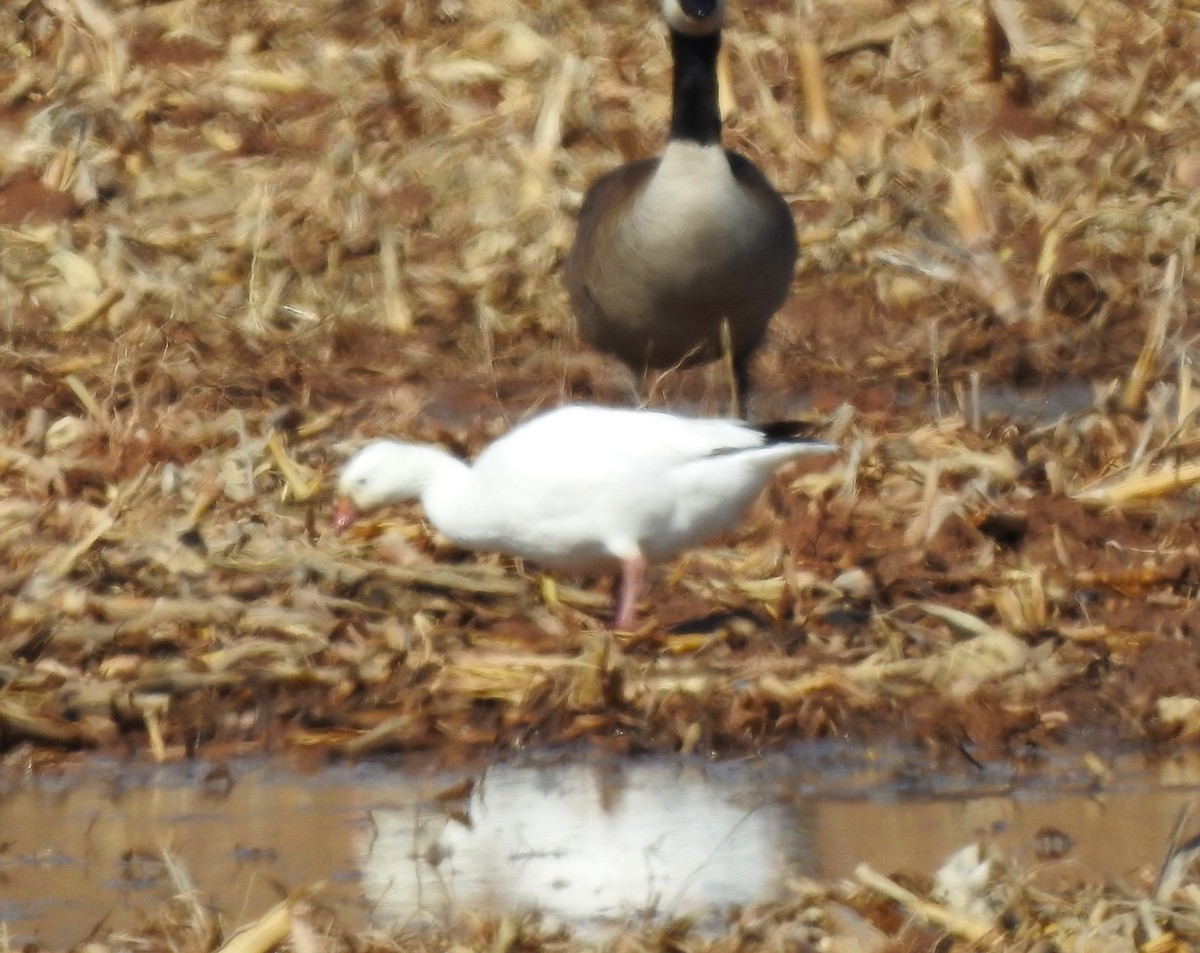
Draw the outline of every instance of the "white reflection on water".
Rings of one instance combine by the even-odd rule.
[[[534,908],[572,922],[625,919],[636,914],[710,912],[775,896],[802,846],[793,810],[776,803],[751,803],[743,791],[712,783],[702,768],[655,760],[618,767],[564,763],[539,768],[504,766],[490,768],[470,800],[468,825],[449,818],[414,829],[411,812],[374,810],[375,832],[365,832],[362,872],[364,892],[379,903],[379,915],[411,910],[417,898],[424,909],[499,911]]]
[[[1045,763],[1032,776],[1006,764],[964,774],[935,770],[913,752],[832,744],[784,755],[721,763],[663,757],[599,761],[580,751],[452,772],[424,759],[332,765],[306,775],[279,761],[248,760],[223,766],[228,784],[207,784],[208,765],[160,766],[93,759],[53,776],[0,772],[0,947],[37,941],[49,949],[78,945],[100,925],[105,930],[141,929],[178,893],[159,858],[167,848],[195,885],[198,899],[230,930],[261,915],[291,890],[324,883],[321,894],[345,929],[382,928],[537,907],[578,932],[644,914],[694,916],[713,926],[730,905],[766,901],[785,892],[790,876],[848,879],[862,862],[883,873],[906,870],[929,874],[980,833],[1043,884],[1078,883],[1115,875],[1144,890],[1153,880],[1180,810],[1196,797],[1200,758],[1179,750],[1166,760],[1132,752],[1106,760],[1112,776],[1098,786],[1086,748]],[[1036,856],[1040,830],[1059,830],[1075,844],[1066,858],[1048,862]],[[438,793],[467,778],[477,783],[469,800],[445,802]]]

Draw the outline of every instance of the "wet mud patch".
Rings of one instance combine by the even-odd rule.
[[[1058,753],[1011,768],[983,771],[964,763],[930,776],[918,750],[840,744],[795,747],[786,754],[715,764],[696,758],[611,758],[577,748],[486,765],[411,757],[309,770],[295,760],[248,758],[161,766],[105,759],[19,777],[0,774],[0,816],[9,835],[0,863],[7,885],[0,915],[11,941],[65,949],[81,942],[117,944],[152,921],[155,939],[187,935],[182,930],[254,923],[257,936],[314,929],[333,945],[392,936],[431,945],[485,922],[519,916],[531,938],[545,930],[544,943],[600,942],[618,933],[673,934],[708,943],[727,932],[762,934],[764,919],[802,919],[813,940],[863,931],[937,933],[917,920],[902,925],[903,899],[891,907],[875,892],[903,888],[926,900],[925,913],[954,909],[940,900],[950,885],[965,890],[970,871],[989,885],[967,893],[982,900],[1001,887],[1009,903],[1089,896],[1120,879],[1131,893],[1149,894],[1175,820],[1196,782],[1195,758],[1155,759],[1121,750]],[[190,907],[179,891],[185,879],[198,903]],[[285,908],[278,904],[281,887],[292,894]],[[854,930],[848,911],[865,918]]]

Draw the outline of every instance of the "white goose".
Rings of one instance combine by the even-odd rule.
[[[436,447],[384,440],[368,444],[349,460],[340,476],[335,528],[341,531],[359,512],[418,498],[436,529],[462,548],[501,552],[526,558],[548,567],[578,572],[621,568],[615,623],[617,630],[631,630],[647,566],[734,528],[778,466],[799,456],[836,451],[834,445],[796,439],[783,424],[760,429],[735,420],[685,418],[666,413],[588,406],[568,406],[533,417],[487,447],[471,466]]]

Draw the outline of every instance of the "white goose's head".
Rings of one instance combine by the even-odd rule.
[[[359,514],[387,505],[420,498],[436,478],[440,463],[450,459],[443,451],[433,447],[383,440],[366,445],[349,460],[341,472],[338,483],[338,503],[334,518],[334,528],[340,532]]]
[[[725,13],[725,0],[663,0],[661,9],[669,27],[679,33],[690,36],[701,36],[710,35],[719,31],[723,25]]]

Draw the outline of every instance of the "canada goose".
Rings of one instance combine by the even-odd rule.
[[[339,503],[334,516],[334,529],[342,530],[361,511],[419,498],[431,523],[458,546],[525,557],[549,567],[581,572],[620,567],[621,575],[615,618],[616,629],[631,630],[647,563],[666,558],[734,528],[775,470],[790,459],[837,450],[833,445],[796,439],[787,424],[758,429],[735,420],[686,418],[660,412],[575,405],[550,411],[528,420],[486,448],[471,466],[436,447],[382,440],[367,445],[346,463],[339,480]]]
[[[589,188],[581,208],[575,241],[564,265],[570,300],[584,339],[619,358],[638,373],[650,368],[696,365],[724,355],[723,325],[727,324],[735,380],[734,407],[743,414],[750,386],[750,363],[771,318],[787,298],[797,256],[796,224],[785,201],[751,160],[722,146],[718,96],[717,63],[725,0],[663,0],[662,13],[669,28],[674,67],[672,116],[668,144],[662,156],[631,161],[604,175]]]

